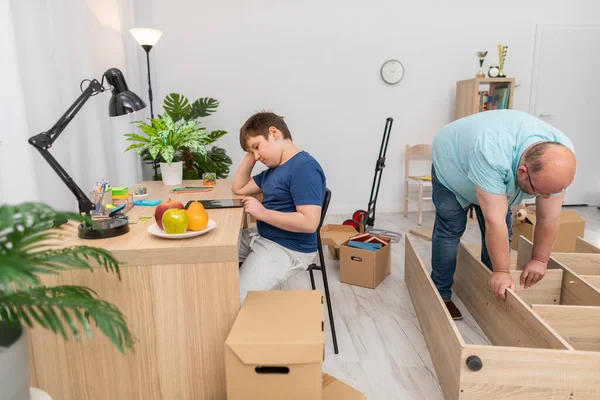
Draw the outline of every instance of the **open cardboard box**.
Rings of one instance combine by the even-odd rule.
[[[576,238],[579,237],[583,238],[585,229],[585,221],[576,211],[570,210],[562,210],[560,217],[560,223],[555,243],[552,252],[574,252],[576,249]],[[512,248],[518,250],[519,236],[523,236],[534,243],[534,232],[537,219],[535,214],[528,214],[525,220],[521,223],[513,224]]]
[[[332,257],[336,260],[338,260],[340,255],[340,245],[345,242],[351,237],[357,234],[359,232],[354,228],[348,225],[334,224],[329,224],[322,227],[320,232],[321,240],[321,244],[324,246],[329,246]]]
[[[375,251],[361,249],[348,246],[348,239],[340,247],[340,282],[374,289],[391,273],[391,243],[386,245]]]
[[[238,314],[225,344],[227,400],[248,399],[275,400],[283,399],[298,400],[322,400],[322,363],[324,356],[324,316],[323,291],[269,291],[249,293]]]

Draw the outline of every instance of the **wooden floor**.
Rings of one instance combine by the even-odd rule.
[[[404,233],[401,242],[392,246],[392,274],[374,290],[339,283],[339,263],[331,259],[327,253],[327,267],[340,354],[334,355],[327,315],[326,319],[326,352],[323,370],[328,373],[343,380],[364,393],[369,400],[410,400],[443,399],[441,391],[403,278],[404,264],[404,234],[411,228],[417,226],[415,213],[406,218],[399,214],[377,214],[376,228]],[[463,321],[458,321],[457,325],[466,342],[472,344],[489,344],[488,340],[465,309],[459,299],[455,297],[455,301],[466,317]],[[586,240],[600,246],[600,211],[594,207],[572,207],[586,219]],[[283,289],[306,289],[311,287],[307,272],[295,276],[283,285]],[[412,236],[413,241],[426,265],[430,269],[431,243]],[[469,243],[480,244],[481,240],[477,222],[472,220],[469,224],[462,240]],[[425,213],[423,225],[433,226],[434,213]],[[348,216],[330,216],[325,223],[341,223]],[[317,272],[317,286],[322,287],[321,280]]]

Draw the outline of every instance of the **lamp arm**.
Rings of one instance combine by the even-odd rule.
[[[95,205],[81,189],[52,155],[48,150],[57,138],[80,110],[90,97],[105,90],[101,83],[94,79],[83,92],[79,97],[69,108],[61,118],[48,130],[30,138],[28,142],[38,150],[51,167],[58,175],[75,196],[78,200],[80,213],[90,215],[90,212],[95,209]]]
[[[34,144],[34,145],[47,162],[76,197],[78,201],[79,208],[79,212],[89,216],[91,211],[95,209],[95,205],[75,182],[71,176],[69,175],[48,150],[47,148],[40,148]]]
[[[85,104],[89,98],[105,90],[102,84],[95,79],[93,79],[88,86],[77,99],[61,117],[47,132],[43,133],[47,135],[49,139],[49,147],[50,147],[66,127]]]

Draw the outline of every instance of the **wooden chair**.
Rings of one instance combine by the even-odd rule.
[[[331,191],[326,188],[326,192],[319,225],[317,230],[318,242],[319,265],[314,263],[310,265],[308,269],[310,276],[312,290],[316,289],[313,271],[319,271],[322,273],[323,283],[327,305],[334,348],[334,353],[338,355],[338,344],[335,329],[333,313],[328,282],[327,278],[327,274],[320,233],[329,205],[331,197]]]
[[[404,216],[408,217],[408,207],[409,201],[416,202],[418,203],[418,224],[422,226],[422,215],[423,201],[427,200],[431,200],[431,197],[423,197],[423,187],[426,182],[431,182],[431,175],[415,176],[410,175],[410,161],[418,159],[427,159],[431,160],[432,156],[432,146],[428,144],[419,144],[414,146],[406,145],[405,170],[404,201]],[[409,196],[409,181],[418,182],[418,199],[411,199]]]

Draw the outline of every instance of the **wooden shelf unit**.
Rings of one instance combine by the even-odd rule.
[[[493,97],[495,88],[500,85],[509,84],[509,90],[508,109],[512,109],[514,96],[515,78],[471,78],[473,79],[462,80],[457,82],[456,90],[455,119],[459,119],[474,114],[479,113],[480,103],[480,97],[479,93],[481,89],[481,85],[489,85],[488,91],[490,96]]]
[[[579,273],[600,273],[600,254],[553,253],[549,261],[547,274],[543,281],[528,289],[506,290],[506,300],[499,299],[488,290],[487,285],[491,272],[479,259],[479,248],[460,243],[453,289],[490,341],[492,345],[472,345],[466,343],[440,297],[421,258],[413,246],[410,237],[405,237],[405,279],[444,397],[449,400],[504,399],[519,400],[542,399],[600,399],[600,291],[587,282]],[[532,243],[520,236],[516,270],[511,271],[513,279],[519,276],[525,264],[531,257]],[[583,241],[587,251],[600,251]]]

